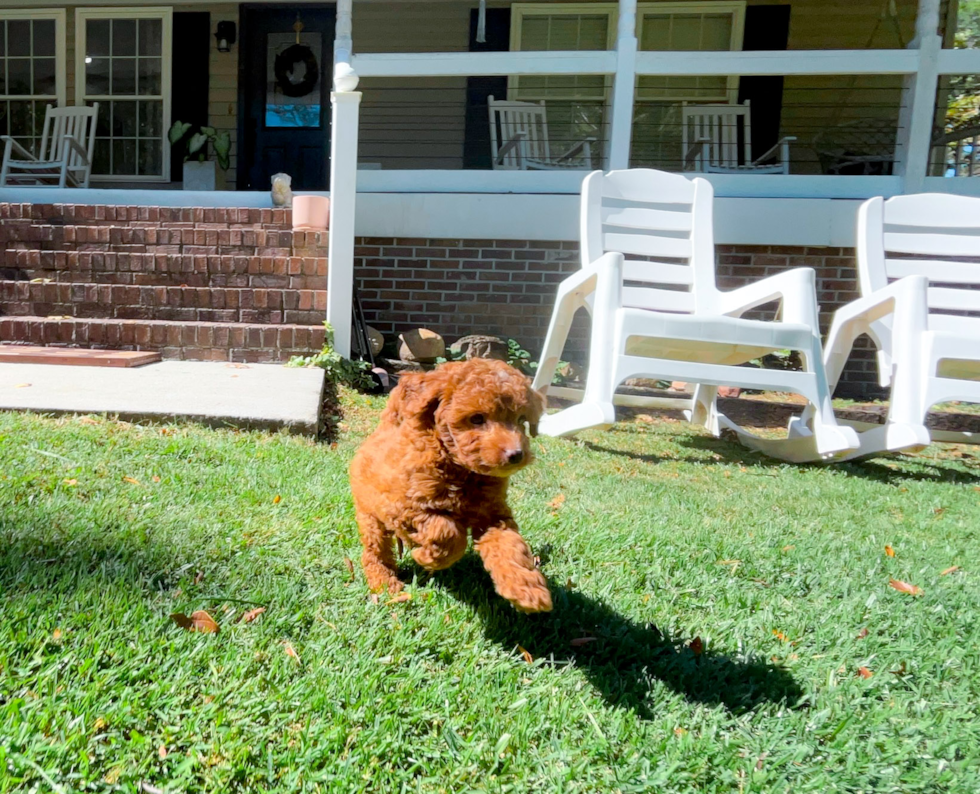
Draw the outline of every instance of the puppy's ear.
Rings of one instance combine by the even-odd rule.
[[[391,392],[385,412],[385,418],[396,426],[408,422],[415,422],[427,430],[435,427],[435,414],[440,402],[444,398],[448,382],[447,374],[442,368],[426,373],[409,373],[401,376],[397,387]]]
[[[535,438],[538,433],[538,426],[540,418],[544,415],[546,408],[546,396],[540,391],[533,390],[529,385],[527,390],[528,412],[528,422],[530,435]]]

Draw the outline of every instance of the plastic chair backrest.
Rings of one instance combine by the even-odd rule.
[[[861,293],[866,296],[886,286],[889,282],[911,275],[923,275],[929,279],[928,300],[931,329],[968,330],[975,334],[980,328],[980,318],[964,316],[963,312],[980,313],[980,198],[943,194],[925,193],[885,199],[878,197],[868,200],[859,208],[857,256]]]
[[[647,169],[631,169],[604,174],[600,171],[592,172],[583,183],[580,221],[583,267],[607,252],[614,251],[625,255],[623,306],[677,313],[713,313],[717,308],[712,211],[713,189],[707,180]]]

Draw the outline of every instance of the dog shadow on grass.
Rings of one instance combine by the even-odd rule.
[[[738,714],[768,703],[781,703],[792,709],[804,692],[787,671],[757,658],[739,658],[708,648],[697,652],[682,638],[670,636],[653,625],[643,625],[617,613],[613,608],[574,589],[551,583],[554,610],[549,614],[524,615],[517,612],[494,592],[488,576],[475,556],[469,554],[455,566],[434,576],[430,585],[441,588],[471,608],[482,622],[486,636],[510,652],[519,646],[548,665],[571,665],[581,670],[609,705],[633,710],[644,719],[652,718],[650,692],[657,681],[695,703],[723,707]]]

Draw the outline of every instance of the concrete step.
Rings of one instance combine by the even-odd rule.
[[[21,317],[0,317],[0,341],[85,348],[127,350],[155,350],[168,359],[246,362],[282,362],[294,355],[308,355],[321,349],[324,342],[324,327],[320,325],[194,322],[134,319]]]
[[[66,315],[77,318],[141,319],[179,321],[253,323],[278,323],[316,325],[326,316],[327,290],[170,286],[139,286],[69,282],[44,283],[6,280],[0,282],[0,314],[12,316],[37,316]]]
[[[5,250],[0,258],[0,277],[9,280],[29,280],[42,278],[63,283],[78,282],[86,283],[208,287],[231,287],[325,289],[328,270],[327,256],[307,255],[204,254],[158,252],[47,250],[23,248]]]

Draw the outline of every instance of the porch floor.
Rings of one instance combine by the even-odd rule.
[[[0,364],[0,410],[21,410],[45,413],[109,413],[127,420],[158,420],[187,419],[214,426],[271,429],[285,429],[293,433],[315,435],[318,428],[324,383],[324,371],[319,368],[287,368],[280,365],[213,362],[165,361],[136,368],[120,369],[59,366],[47,364]]]

